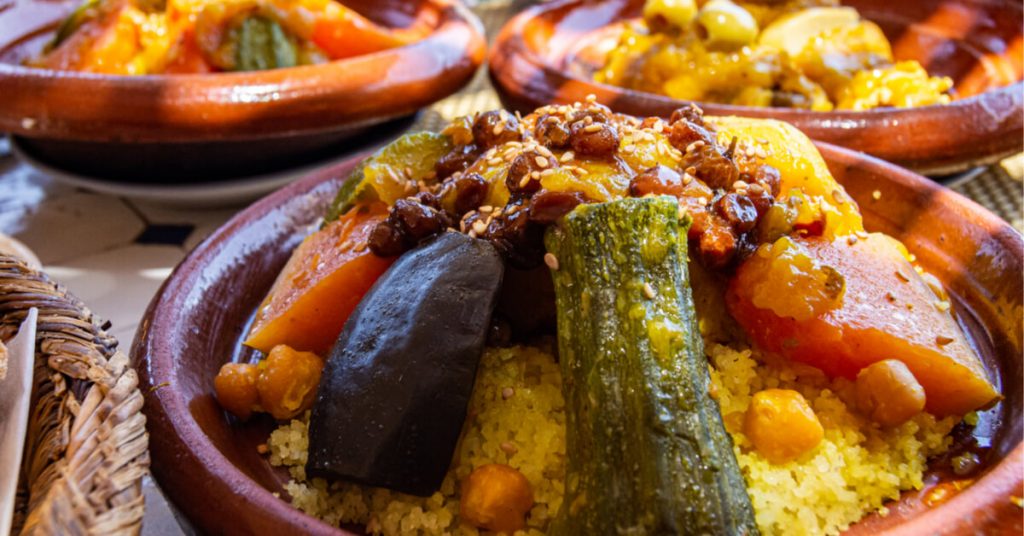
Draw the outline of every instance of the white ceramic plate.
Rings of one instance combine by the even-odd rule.
[[[60,183],[110,195],[153,201],[171,205],[186,205],[192,207],[228,206],[246,203],[278,189],[315,169],[340,162],[352,156],[352,152],[347,151],[339,155],[314,161],[288,170],[236,179],[195,183],[173,184],[149,184],[118,181],[83,175],[76,172],[58,167],[38,159],[23,147],[17,139],[10,138],[10,149],[22,160]]]

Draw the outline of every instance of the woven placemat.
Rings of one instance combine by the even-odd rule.
[[[1024,233],[1024,219],[1022,215],[1022,199],[1024,195],[1024,154],[1003,161],[1000,165],[976,169],[945,180],[946,185],[987,208],[1007,221],[1020,232]],[[433,105],[422,112],[410,130],[439,130],[453,119],[480,111],[495,109],[501,106],[500,101],[491,84],[485,68],[478,71],[473,80],[463,90]],[[490,0],[478,4],[472,9],[482,19],[489,44],[507,20],[532,2],[528,0]]]

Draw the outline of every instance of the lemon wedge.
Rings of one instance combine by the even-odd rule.
[[[803,10],[782,16],[771,23],[761,32],[758,42],[764,46],[787,52],[790,56],[796,56],[802,51],[810,40],[824,33],[839,28],[856,25],[860,20],[859,13],[852,7],[817,7]]]

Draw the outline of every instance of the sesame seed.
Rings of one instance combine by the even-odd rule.
[[[479,213],[490,213],[493,211],[493,207],[489,205],[483,205],[478,208]]]
[[[361,252],[367,249],[367,243],[364,241],[357,244],[354,249],[355,252]]]
[[[536,156],[534,160],[538,167],[543,168],[547,168],[550,164],[550,163],[548,159],[542,156]]]
[[[540,174],[540,177],[543,178],[554,174],[556,170],[553,168],[543,170]]]
[[[556,271],[559,269],[559,262],[557,258],[554,254],[550,253],[546,253],[543,258],[545,263],[551,270]]]
[[[687,146],[685,152],[688,153],[692,152],[704,146],[705,142],[701,140],[698,140],[693,142]]]
[[[519,185],[520,188],[524,188],[528,185],[530,180],[530,176],[526,175],[520,180]]]
[[[505,122],[500,122],[494,126],[492,130],[492,134],[496,136],[501,134],[505,126]]]
[[[955,339],[947,336],[940,335],[936,337],[936,342],[938,346],[944,346],[954,342]]]
[[[530,178],[534,179],[535,180],[539,180],[540,178],[540,172],[538,171],[532,171],[530,174]]]
[[[501,393],[502,399],[506,400],[510,398],[515,395],[515,390],[511,387],[506,387],[502,389]]]
[[[574,152],[570,150],[563,153],[559,160],[563,163],[567,163],[575,158],[575,156]]]
[[[732,188],[733,190],[746,189],[749,185],[745,181],[741,180],[738,180],[733,183]]]
[[[591,103],[595,103],[597,100],[597,96],[594,94],[589,94],[585,96],[585,101]]]
[[[644,295],[649,299],[654,299],[656,295],[654,288],[647,282],[645,282],[643,288]]]
[[[477,235],[475,231],[473,230],[469,230],[467,234],[469,237],[473,238],[477,238]]]
[[[503,161],[503,159],[495,157],[496,158],[491,158],[487,160],[487,163],[492,166],[496,166],[501,164]]]
[[[492,217],[495,218],[499,218],[503,214],[503,210],[499,207],[492,213]]]
[[[347,240],[340,244],[339,249],[343,251],[347,251],[351,249],[353,244],[351,240]]]
[[[518,448],[510,442],[504,442],[500,444],[500,449],[504,452],[510,455],[514,455],[518,452]]]
[[[941,312],[946,312],[950,310],[951,306],[949,301],[942,300],[935,302],[934,306]]]
[[[583,120],[584,125],[591,125],[593,122],[594,121],[592,116],[585,116]]]
[[[541,145],[537,147],[537,151],[542,155],[549,158],[554,158],[554,156],[552,152],[546,147],[542,145]]]
[[[882,195],[880,191],[878,190],[874,190],[872,193],[872,197],[874,200],[878,200],[880,199]]]
[[[599,131],[602,130],[602,126],[599,124],[591,124],[583,128],[584,133],[594,133]]]

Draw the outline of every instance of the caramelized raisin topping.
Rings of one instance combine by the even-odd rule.
[[[486,112],[477,116],[472,127],[473,138],[476,145],[485,149],[497,146],[512,141],[519,141],[522,136],[519,130],[519,121],[515,116],[503,110]]]
[[[563,120],[557,116],[553,115],[545,115],[538,120],[535,129],[535,136],[540,143],[551,149],[562,149],[567,147],[570,142],[570,132]]]
[[[615,126],[602,122],[595,121],[588,124],[584,119],[572,123],[570,129],[570,141],[572,148],[578,155],[599,158],[610,157],[616,152],[619,146],[619,136]]]
[[[438,160],[435,166],[435,171],[438,177],[448,177],[458,172],[462,172],[478,159],[481,153],[480,149],[474,144],[469,144],[462,146],[458,146]]]
[[[542,191],[534,194],[529,207],[529,219],[534,222],[546,225],[552,224],[560,218],[571,211],[577,206],[588,202],[587,197],[578,192],[556,191]]]

